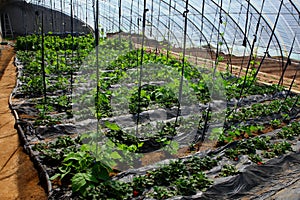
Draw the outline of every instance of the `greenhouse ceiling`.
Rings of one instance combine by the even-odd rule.
[[[229,0],[205,0],[201,1],[191,0],[189,1],[183,0],[106,0],[99,0],[99,25],[105,33],[119,32],[119,30],[130,33],[141,33],[143,13],[144,13],[144,2],[146,2],[146,37],[161,41],[169,41],[174,46],[179,47],[183,47],[185,15],[187,18],[187,28],[186,41],[187,47],[199,47],[208,45],[217,49],[225,53],[229,53],[237,55],[244,55],[253,52],[260,54],[267,54],[273,56],[282,56],[287,57],[290,53],[292,58],[300,60],[300,37],[299,33],[300,27],[300,4],[298,1],[286,0],[237,0],[233,1]],[[79,19],[93,27],[95,23],[95,6],[96,0],[26,0],[26,2],[39,5],[65,13]]]

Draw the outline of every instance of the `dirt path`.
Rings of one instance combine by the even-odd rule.
[[[12,47],[6,46],[0,46],[2,50],[0,60],[0,200],[21,199],[29,199],[40,200],[47,199],[46,195],[42,187],[38,185],[39,181],[38,175],[28,155],[23,152],[23,148],[21,147],[17,131],[14,128],[15,120],[9,108],[8,101],[11,92],[15,85],[16,77],[16,71],[13,62],[14,52]]]

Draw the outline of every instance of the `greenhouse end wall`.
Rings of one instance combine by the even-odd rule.
[[[21,35],[31,34],[33,33],[38,34],[41,32],[42,22],[43,22],[44,33],[52,32],[61,33],[72,32],[71,24],[73,23],[73,29],[74,33],[88,33],[92,31],[90,27],[81,21],[75,18],[73,18],[71,23],[71,17],[63,13],[39,6],[24,2],[13,2],[0,7],[0,11],[1,23],[0,35],[5,36],[4,18],[6,14],[9,16],[12,29],[14,36]]]

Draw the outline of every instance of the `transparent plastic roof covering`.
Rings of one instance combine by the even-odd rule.
[[[253,52],[261,55],[267,53],[273,56],[283,56],[287,57],[290,51],[292,53],[291,57],[300,61],[300,2],[291,0],[191,0],[188,1],[187,26],[187,47],[200,47],[209,45],[216,48],[225,53],[231,53],[235,55],[249,55],[253,46]],[[184,39],[184,13],[186,10],[186,0],[146,0],[146,7],[148,10],[146,14],[146,36],[160,41],[166,40],[170,41],[173,46],[182,48]],[[141,33],[144,8],[144,0],[99,0],[99,10],[100,26],[105,33],[116,32],[120,30],[130,33]],[[73,4],[73,17],[78,18],[94,28],[95,0],[27,0],[27,2],[40,5],[63,12],[69,15]]]

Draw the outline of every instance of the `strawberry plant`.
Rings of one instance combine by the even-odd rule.
[[[280,126],[281,122],[279,119],[273,119],[275,120],[271,120],[270,123],[272,127],[276,128]]]
[[[279,156],[286,153],[286,151],[292,151],[291,144],[286,141],[284,141],[282,142],[273,144],[272,147],[272,151],[278,156]]]
[[[162,186],[154,186],[153,188],[153,192],[149,193],[148,196],[148,197],[156,199],[167,199],[176,195],[176,191],[169,190],[169,188]]]
[[[283,127],[281,131],[277,133],[277,135],[279,138],[292,140],[294,137],[299,135],[300,133],[300,123],[298,122],[292,122],[291,124],[285,127]]]
[[[124,132],[118,125],[112,123],[106,122],[105,125],[107,129],[106,136],[111,139],[114,143],[120,145],[124,148],[133,152],[140,152],[149,151],[149,149],[157,148],[157,146],[162,147],[168,144],[172,137],[176,135],[176,131],[174,127],[174,124],[172,123],[167,122],[158,133],[154,134],[149,137],[137,137],[136,135]],[[149,148],[149,146],[151,147],[153,148]]]
[[[224,177],[231,176],[238,174],[239,172],[234,165],[224,165],[221,170],[220,175],[220,176]]]
[[[249,159],[253,162],[260,165],[262,164],[262,158],[257,154],[249,154]]]

